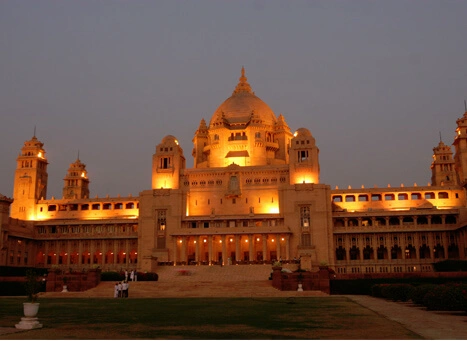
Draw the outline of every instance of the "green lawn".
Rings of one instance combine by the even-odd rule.
[[[411,332],[395,322],[389,320],[343,297],[325,297],[321,298],[219,298],[147,299],[42,299],[38,317],[45,328],[0,336],[1,339],[189,339],[420,339],[420,336]],[[12,327],[21,320],[23,298],[1,298],[0,303],[0,327]]]

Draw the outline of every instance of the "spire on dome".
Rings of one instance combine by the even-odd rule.
[[[233,92],[233,94],[236,94],[244,92],[254,94],[252,91],[251,87],[247,81],[247,77],[245,75],[245,70],[243,66],[242,65],[241,73],[241,77],[239,78],[239,82]]]

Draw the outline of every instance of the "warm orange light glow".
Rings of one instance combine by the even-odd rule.
[[[195,240],[194,243],[195,244],[198,242]]]
[[[298,184],[304,184],[317,183],[317,180],[313,174],[307,173],[298,173],[300,174],[296,174],[294,179],[293,183]]]
[[[282,238],[280,239],[283,241],[286,239]]]
[[[276,240],[273,239],[270,241],[274,242]]]
[[[230,238],[230,242],[233,242],[233,240],[234,239]]]
[[[245,242],[248,242],[248,239],[246,239]]]
[[[206,239],[203,240],[205,244],[207,241]]]
[[[182,240],[179,240],[179,243],[182,243]]]
[[[260,238],[257,238],[258,243],[260,240]]]

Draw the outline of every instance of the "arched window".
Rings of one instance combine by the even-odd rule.
[[[348,202],[355,202],[355,196],[353,195],[346,195],[345,197],[345,201]]]

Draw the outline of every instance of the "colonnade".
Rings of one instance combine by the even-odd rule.
[[[280,260],[291,260],[290,234],[251,234],[231,234],[199,235],[193,236],[181,235],[173,237],[172,256],[172,261],[176,263],[195,264],[220,264],[225,265],[242,262],[262,262]]]
[[[127,239],[97,240],[77,240],[43,241],[43,246],[37,248],[36,266],[73,268],[75,267],[79,269],[94,266],[98,266],[102,268],[113,268],[132,265],[136,267],[137,261],[137,238]]]
[[[352,247],[358,248],[358,256],[355,260],[365,260],[363,252],[366,247],[370,247],[373,252],[368,260],[378,260],[377,250],[381,245],[386,248],[388,254],[385,259],[391,260],[391,248],[397,245],[401,252],[396,259],[413,259],[417,260],[424,259],[429,259],[433,261],[438,258],[445,259],[449,259],[449,247],[453,245],[457,246],[458,252],[457,258],[465,258],[464,254],[465,240],[456,236],[455,240],[450,240],[451,233],[445,231],[441,232],[430,232],[426,231],[422,232],[414,232],[382,233],[342,235],[339,234],[335,235],[336,241],[336,250],[341,246],[345,251],[345,257],[343,261],[352,261],[350,254]],[[427,248],[425,254],[421,255],[421,248]],[[383,237],[383,241],[379,240]]]

